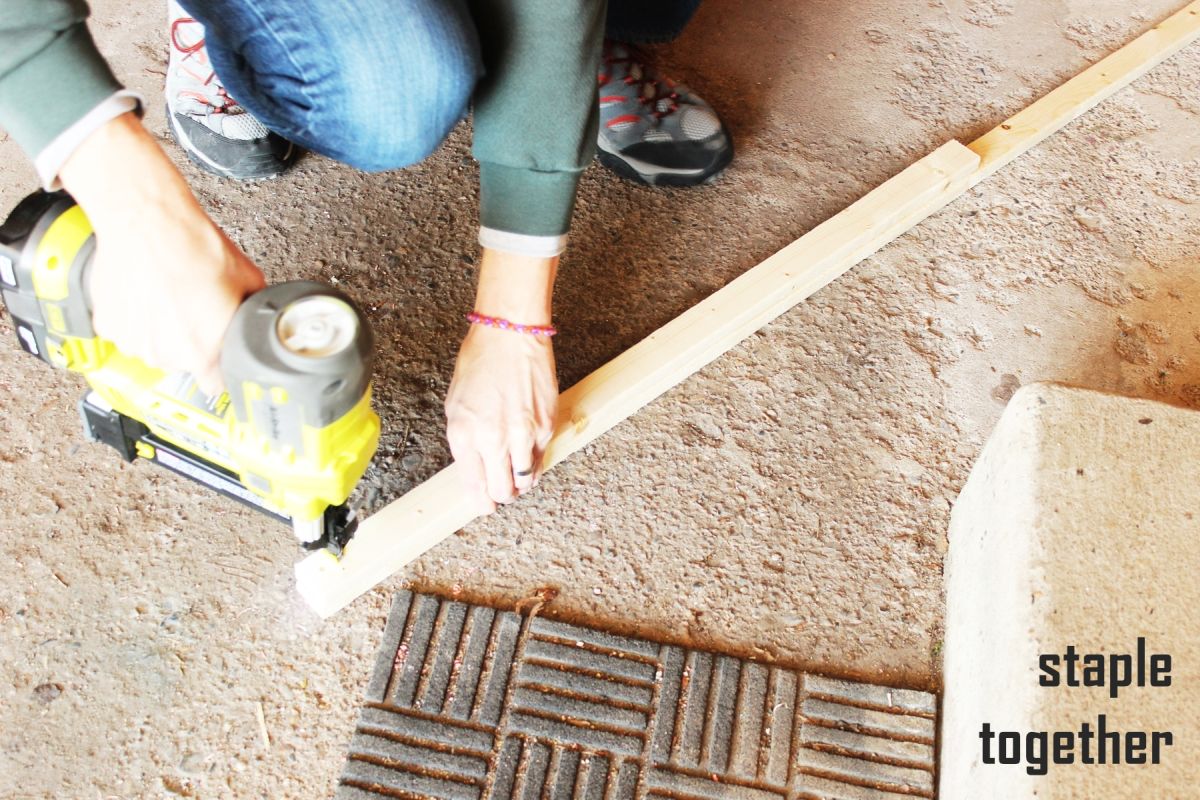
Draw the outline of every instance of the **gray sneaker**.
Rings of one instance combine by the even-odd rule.
[[[272,133],[258,120],[228,95],[209,62],[203,26],[189,15],[175,0],[168,2],[171,47],[166,82],[167,116],[172,134],[194,163],[213,174],[240,179],[259,179],[276,177],[296,159],[297,151],[293,144]]]
[[[693,186],[711,181],[729,165],[734,153],[731,136],[717,115],[707,103],[684,86],[658,75],[642,61],[630,46],[606,41],[599,76],[600,120],[598,159],[606,166],[624,177],[652,185]]]

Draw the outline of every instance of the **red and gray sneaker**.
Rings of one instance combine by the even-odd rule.
[[[733,156],[732,138],[719,117],[707,103],[684,86],[659,75],[644,63],[632,47],[613,42],[606,42],[599,74],[600,124],[598,140],[598,159],[606,166],[624,177],[652,185],[692,186],[711,181],[728,166]]]
[[[272,133],[258,120],[228,95],[209,62],[203,26],[189,15],[175,0],[168,2],[171,47],[166,82],[167,116],[172,134],[191,160],[203,169],[221,176],[239,179],[262,179],[276,177],[295,160],[298,151],[291,143]]]

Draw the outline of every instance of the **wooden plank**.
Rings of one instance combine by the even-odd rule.
[[[970,148],[982,157],[981,167],[971,181],[972,186],[987,178],[1013,160],[1181,50],[1200,36],[1200,1],[1193,2],[1115,52],[1065,83],[970,144]]]
[[[581,380],[561,395],[558,424],[544,461],[548,469],[583,447],[898,236],[965,192],[980,158],[960,143],[952,141],[913,165]],[[474,519],[473,504],[468,501],[453,464],[363,522],[340,561],[321,551],[296,564],[297,590],[319,615],[330,615]]]
[[[560,423],[546,454],[548,463],[554,465],[712,361],[961,194],[980,159],[957,141],[951,141],[747,272],[604,365],[561,395]]]
[[[898,236],[1200,36],[1200,4],[1198,0],[965,147],[957,142],[948,143],[606,364],[561,395],[558,426],[545,460],[549,468],[583,447]],[[331,614],[473,520],[474,516],[452,464],[364,522],[339,562],[326,553],[315,553],[296,565],[297,589],[310,606],[324,617]]]

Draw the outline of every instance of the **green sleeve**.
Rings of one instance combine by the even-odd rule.
[[[482,226],[515,233],[542,236],[565,234],[569,227],[578,179],[593,157],[598,120],[597,73],[603,37],[606,3],[602,0],[473,0],[472,9],[479,31],[486,73],[477,88],[474,103],[474,153],[480,164],[480,214]]]
[[[0,0],[0,124],[33,159],[60,134],[121,88],[119,83],[96,48],[84,22],[88,14],[88,5],[82,0]]]

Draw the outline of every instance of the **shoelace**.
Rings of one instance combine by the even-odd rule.
[[[179,94],[195,99],[211,108],[213,114],[234,114],[243,112],[243,108],[231,97],[216,78],[216,73],[209,65],[206,57],[203,53],[205,42],[203,37],[193,44],[185,45],[180,41],[179,31],[182,26],[189,24],[201,24],[191,17],[181,17],[172,21],[170,32],[172,46],[184,55],[181,61],[189,60],[197,54],[201,54],[203,66],[209,67],[207,75],[201,75],[186,67],[181,67],[187,74],[206,87],[212,85],[212,95],[194,91],[184,91]]]
[[[638,85],[638,104],[650,107],[650,112],[657,120],[661,120],[679,109],[678,100],[679,96],[671,82],[664,78],[660,79],[647,69],[632,48],[625,48],[625,56],[616,56],[606,48],[604,55],[605,72],[598,77],[601,85],[608,83],[612,76],[614,66],[626,64],[624,82],[628,86]]]

